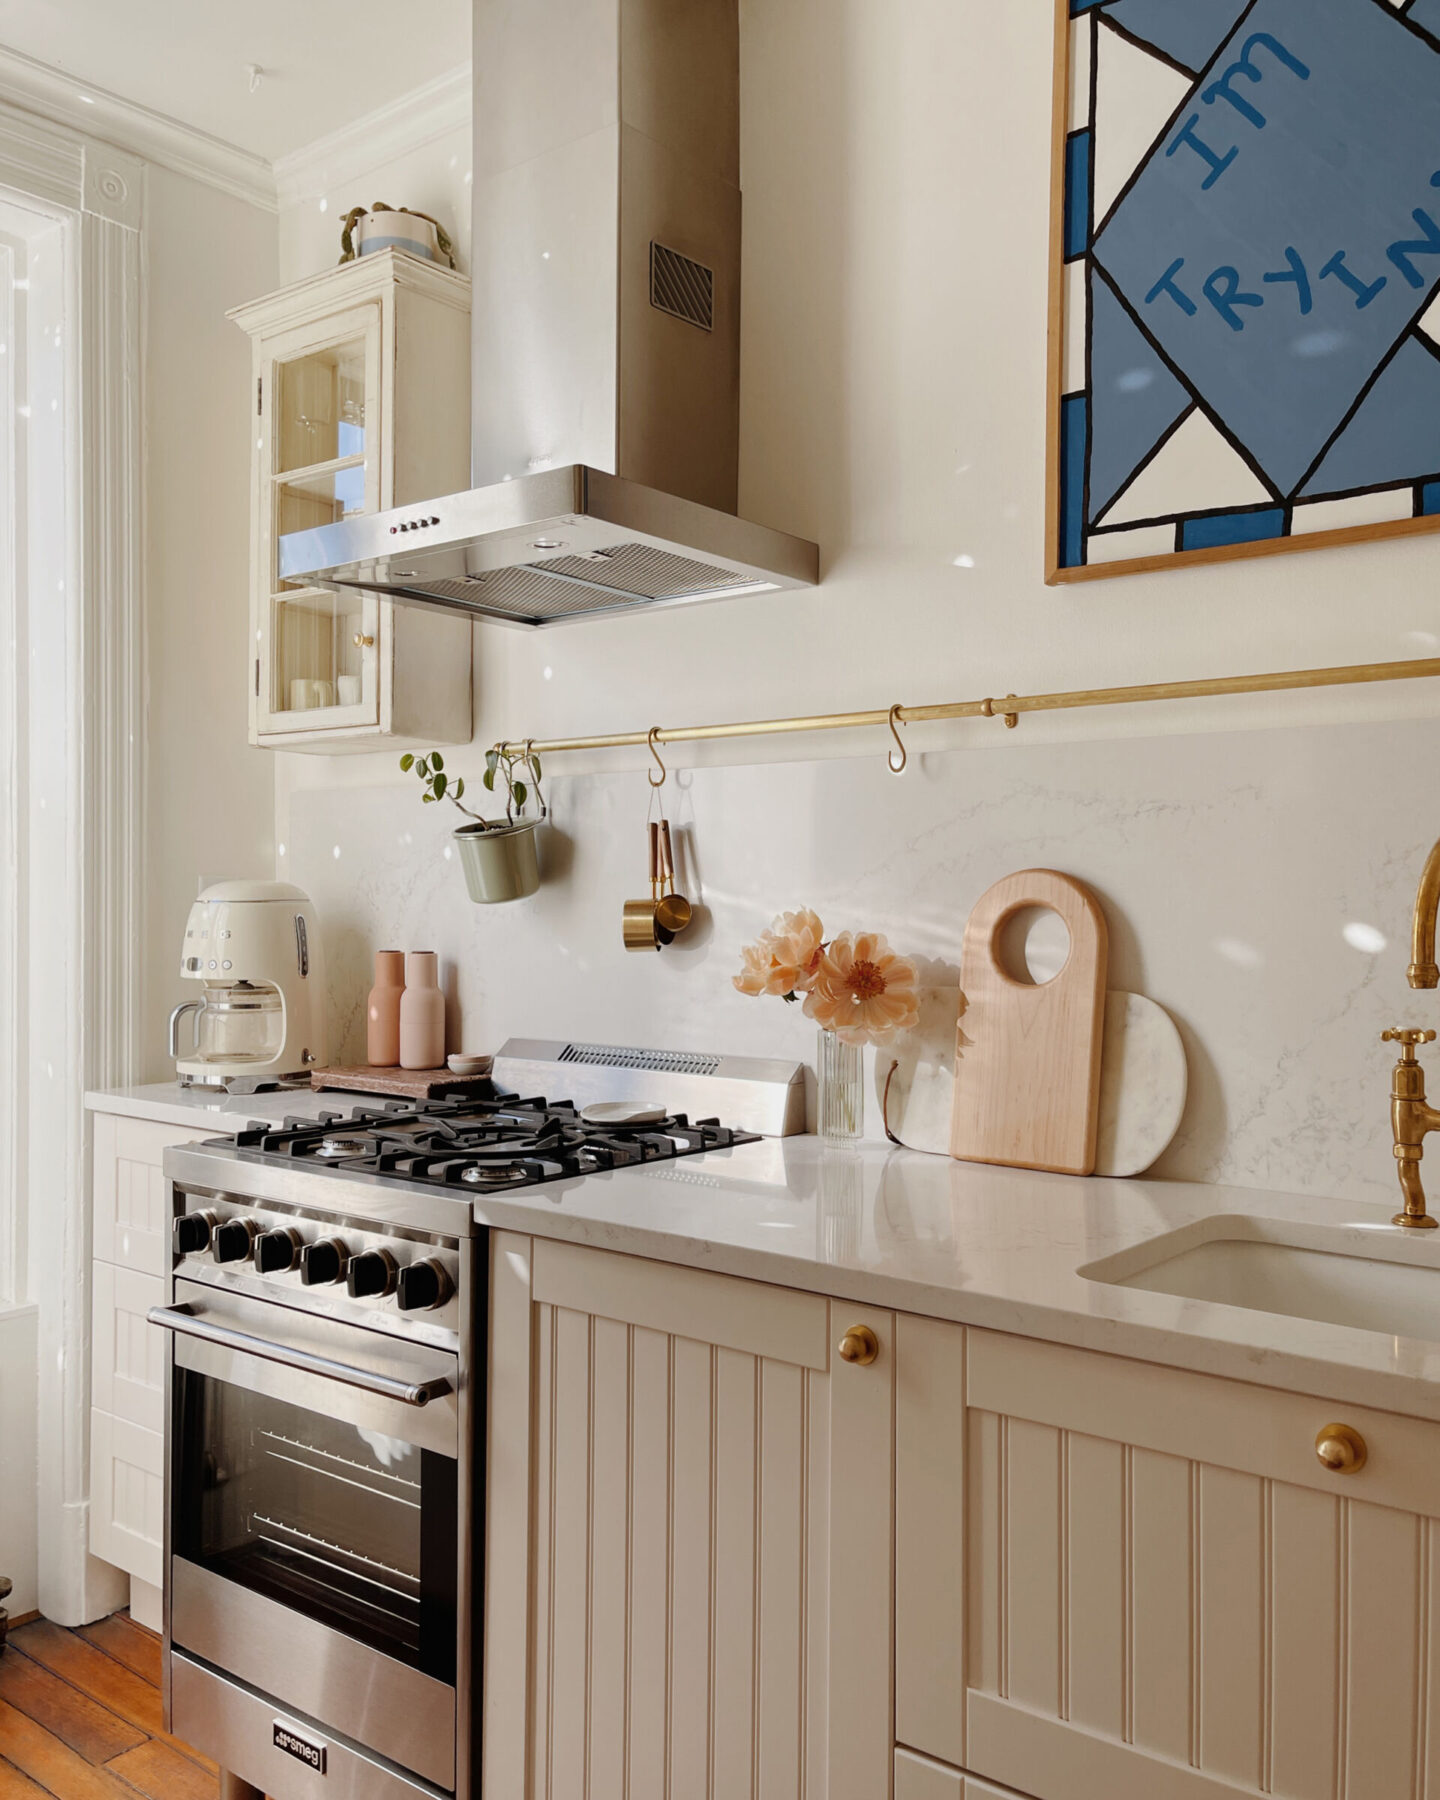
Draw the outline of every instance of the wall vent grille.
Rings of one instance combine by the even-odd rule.
[[[714,322],[714,275],[711,269],[653,240],[650,247],[650,298],[653,307],[707,331],[712,331]]]
[[[694,1053],[672,1052],[592,1044],[570,1043],[561,1051],[558,1061],[685,1075],[708,1076],[715,1074],[722,1060],[719,1056]]]

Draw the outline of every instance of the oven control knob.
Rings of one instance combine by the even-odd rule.
[[[346,1272],[347,1290],[351,1298],[384,1297],[395,1291],[397,1276],[397,1263],[388,1251],[382,1249],[363,1252],[350,1258]]]
[[[211,1244],[216,1262],[221,1264],[245,1260],[250,1256],[252,1243],[257,1233],[257,1227],[254,1221],[247,1218],[230,1218],[215,1227],[211,1235]]]
[[[300,1233],[292,1228],[277,1228],[261,1232],[254,1242],[254,1260],[257,1271],[263,1274],[285,1272],[294,1268],[303,1242]]]
[[[438,1308],[449,1299],[453,1291],[453,1285],[447,1272],[437,1260],[425,1259],[403,1266],[398,1275],[397,1309],[403,1312]]]
[[[208,1209],[181,1215],[174,1220],[172,1230],[172,1241],[175,1254],[179,1256],[200,1253],[209,1248],[212,1232],[217,1222],[217,1215]]]
[[[308,1286],[336,1283],[344,1277],[349,1259],[348,1247],[343,1240],[332,1238],[318,1240],[303,1247],[300,1253],[300,1276],[302,1285]]]

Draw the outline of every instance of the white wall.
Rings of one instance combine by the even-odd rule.
[[[825,579],[813,593],[746,599],[534,635],[477,627],[477,740],[447,765],[474,778],[490,741],[1200,676],[1437,654],[1436,542],[1421,539],[1050,589],[1042,581],[1052,3],[1048,1],[742,0],[742,175],[745,198],[741,511],[820,541]],[[990,878],[1045,856],[1100,883],[1133,968],[1172,967],[1169,999],[1187,1021],[1202,1111],[1173,1173],[1378,1195],[1391,1183],[1377,1019],[1432,1021],[1433,1001],[1408,994],[1398,951],[1352,966],[1331,946],[1322,971],[1284,938],[1362,921],[1384,870],[1387,941],[1395,946],[1431,823],[1380,802],[1399,768],[1426,762],[1431,731],[1397,722],[1436,714],[1434,682],[1025,718],[1013,734],[996,722],[910,728],[911,752],[937,751],[888,817],[881,732],[678,746],[672,766],[751,765],[693,783],[697,843],[714,938],[640,970],[618,948],[618,906],[639,875],[644,752],[552,758],[552,772],[609,771],[607,780],[557,787],[563,826],[549,886],[528,909],[470,909],[443,854],[443,828],[387,756],[278,760],[277,827],[293,877],[313,886],[336,940],[330,963],[342,1019],[360,1002],[370,947],[429,942],[453,960],[469,1046],[488,1049],[509,1031],[552,1029],[632,1042],[805,1051],[806,1028],[737,1001],[727,988],[737,942],[771,911],[826,893],[836,914],[863,910],[902,944],[935,958]],[[1257,907],[1273,920],[1261,962],[1240,976],[1215,943],[1250,944]],[[1362,983],[1364,1017],[1322,1005],[1328,982]],[[1163,901],[1194,877],[1209,898],[1192,916]],[[1279,851],[1296,829],[1308,856],[1302,879]],[[1167,819],[1204,818],[1205,833],[1170,832]],[[1293,1147],[1299,1130],[1324,1151],[1308,1162]],[[1343,1122],[1337,1139],[1317,1116],[1334,1106]],[[1358,731],[1312,736],[1309,728],[1344,721]],[[1217,1001],[1246,1005],[1243,1028]],[[1341,807],[1336,768],[1353,782]]]
[[[186,986],[177,975],[184,919],[200,878],[268,875],[273,863],[273,770],[268,754],[248,745],[246,675],[251,663],[249,632],[250,345],[246,335],[224,317],[227,309],[277,287],[276,217],[163,168],[150,168],[147,193],[145,426],[146,430],[147,908],[144,1042],[149,1080],[169,1074],[164,1019]]]
[[[14,1583],[13,1593],[5,1604],[13,1619],[37,1608],[36,1514],[37,1510],[37,1309],[33,1306],[16,1306],[0,1301],[0,1573]]]

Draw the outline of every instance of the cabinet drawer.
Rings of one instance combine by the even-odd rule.
[[[1282,1793],[1296,1800],[1433,1791],[1440,1780],[1440,1732],[1431,1727],[1440,1657],[1440,1425],[1344,1404],[997,1334],[905,1321],[897,1347],[897,1733],[907,1745],[1042,1800],[1112,1800],[1117,1791],[1173,1800]],[[1316,1433],[1333,1421],[1351,1425],[1365,1437],[1370,1460],[1357,1474],[1332,1474],[1316,1457]],[[944,1521],[964,1538],[963,1563],[944,1546],[931,1571],[906,1546]]]
[[[94,1117],[93,1158],[93,1254],[98,1259],[143,1273],[162,1275],[170,1266],[168,1239],[168,1207],[163,1175],[163,1154],[166,1146],[225,1135],[219,1128],[189,1131],[174,1126],[98,1113]]]
[[[163,1580],[163,1436],[96,1409],[91,1414],[90,1548],[94,1555],[159,1588]]]
[[[97,1409],[154,1432],[163,1431],[165,1334],[146,1320],[149,1309],[164,1303],[165,1278],[98,1262],[93,1265],[92,1348],[92,1400]]]
[[[1023,1798],[973,1776],[905,1750],[898,1750],[895,1757],[894,1800],[1023,1800]]]

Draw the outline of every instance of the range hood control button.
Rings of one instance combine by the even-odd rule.
[[[217,1215],[209,1209],[177,1216],[172,1225],[172,1241],[175,1254],[181,1256],[204,1252],[210,1245],[212,1232],[217,1222]]]
[[[453,1285],[443,1266],[433,1259],[425,1259],[405,1266],[400,1270],[398,1278],[397,1308],[403,1312],[433,1309],[443,1305],[453,1291]]]
[[[395,1291],[397,1279],[397,1265],[394,1257],[384,1249],[363,1252],[350,1259],[346,1273],[347,1289],[350,1298],[384,1297]]]
[[[246,1260],[250,1256],[252,1243],[257,1233],[257,1226],[253,1220],[246,1218],[232,1218],[220,1223],[211,1234],[212,1249],[217,1263],[228,1263]]]
[[[285,1272],[294,1268],[302,1243],[300,1233],[292,1228],[278,1228],[263,1232],[256,1238],[254,1246],[254,1260],[257,1271],[263,1274]]]
[[[300,1278],[303,1286],[332,1284],[344,1278],[349,1257],[348,1248],[343,1240],[331,1238],[305,1245],[300,1254]]]

